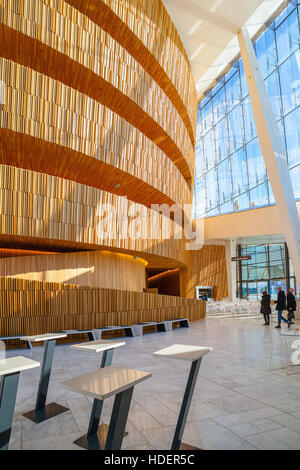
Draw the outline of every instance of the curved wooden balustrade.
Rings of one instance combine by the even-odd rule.
[[[4,25],[0,25],[0,53],[3,58],[10,59],[67,85],[89,96],[118,114],[142,132],[170,158],[178,168],[188,182],[192,178],[194,161],[194,150],[183,123],[175,111],[164,106],[164,102],[161,98],[161,93],[150,84],[146,85],[139,95],[143,97],[143,107],[139,106],[133,99],[131,92],[129,97],[116,87],[114,71],[103,72],[102,76],[73,59],[40,41]],[[135,81],[141,79],[136,75]],[[149,102],[151,109],[147,109]],[[17,42],[18,48],[14,47]]]
[[[54,250],[58,247],[86,249],[94,249],[106,248],[124,252],[137,253],[143,258],[148,255],[163,257],[168,265],[168,259],[173,260],[175,267],[185,265],[185,240],[173,238],[176,233],[180,234],[181,228],[168,217],[122,197],[68,180],[10,166],[0,165],[0,222],[2,241],[20,241],[26,236],[25,244],[29,245],[32,238],[32,244],[43,246],[47,245]]]

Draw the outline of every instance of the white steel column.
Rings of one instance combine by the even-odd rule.
[[[268,94],[248,31],[244,27],[238,34],[240,49],[245,71],[246,78],[260,145],[277,206],[279,221],[286,239],[298,285],[300,284],[300,224],[293,190],[285,154],[279,130]]]
[[[235,302],[236,300],[236,262],[232,262],[231,258],[236,256],[236,239],[232,239],[228,240],[225,240],[226,262],[227,274],[228,292],[228,296],[230,301]]]

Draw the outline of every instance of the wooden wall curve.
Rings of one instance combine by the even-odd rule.
[[[46,282],[51,282],[101,288],[141,292],[146,286],[146,278],[145,267],[147,264],[144,260],[128,255],[105,251],[92,251],[84,252],[48,254],[32,254],[28,256],[21,256],[5,258],[0,258],[0,271],[2,276],[14,278]]]
[[[197,105],[197,99],[194,81],[186,53],[179,35],[170,17],[161,0],[131,0],[125,3],[108,0],[87,0],[83,2],[79,0],[67,0],[67,2],[99,25],[126,49],[147,71],[165,92],[181,115],[193,143],[195,142],[196,128],[196,119],[194,110]]]
[[[0,277],[0,335],[37,334],[59,331],[66,329],[79,329],[98,328],[109,325],[133,324],[148,321],[159,321],[176,318],[187,317],[192,321],[199,321],[205,317],[205,302],[178,297],[116,290],[112,289],[101,289],[8,278]]]
[[[181,231],[179,226],[169,218],[142,205],[116,195],[68,180],[49,175],[0,164],[0,228],[2,237],[28,237],[34,239],[51,240],[51,247],[55,250],[55,240],[64,242],[64,246],[75,247],[85,249],[89,244],[95,249],[99,247],[131,252],[139,252],[141,257],[145,254],[161,257],[175,261],[175,266],[185,265],[185,240],[173,238]],[[106,222],[98,210],[105,208]],[[137,233],[133,233],[136,223]],[[137,222],[137,215],[141,223]]]
[[[151,209],[151,204],[175,205],[176,211],[192,201],[196,115],[197,104],[195,86],[186,54],[179,36],[161,0],[129,0],[124,1],[106,0],[69,1],[61,0],[0,0],[0,84],[5,100],[0,106],[0,239],[2,247],[47,247],[51,249],[104,250],[133,254],[164,268],[186,267],[185,239],[175,237],[182,230],[171,218]],[[108,222],[99,221],[98,208],[107,205]],[[138,221],[140,232],[138,236],[129,236],[128,231]],[[114,214],[124,217],[125,222],[112,222]]]
[[[172,104],[159,88],[154,81],[145,83],[144,88],[139,85],[142,81],[141,72],[139,74],[132,72],[134,76],[134,81],[127,96],[123,84],[123,80],[116,79],[120,74],[121,65],[117,64],[110,70],[105,64],[113,65],[119,51],[109,54],[109,59],[102,58],[104,65],[100,69],[96,61],[97,74],[88,65],[94,56],[90,53],[91,60],[83,58],[82,64],[75,60],[36,39],[1,24],[0,29],[0,52],[1,56],[12,60],[46,75],[88,95],[117,113],[146,135],[162,150],[164,151],[180,170],[187,180],[191,179],[193,171],[193,159],[194,149],[189,137],[185,126],[180,116]],[[134,96],[135,87],[139,92],[139,99],[135,101]],[[121,69],[126,77],[129,73]],[[14,46],[18,42],[18,49]],[[147,73],[141,68],[143,74]]]
[[[174,163],[149,139],[119,115],[85,95],[44,75],[2,58],[0,62],[0,78],[5,84],[5,103],[0,111],[0,128],[20,133],[20,137],[14,136],[12,142],[8,141],[2,156],[2,163],[16,164],[13,160],[16,150],[12,149],[12,155],[8,155],[8,148],[16,146],[15,139],[22,139],[22,135],[40,139],[39,159],[30,159],[27,154],[32,146],[38,145],[38,143],[28,143],[25,160],[28,168],[53,174],[55,170],[57,175],[82,182],[87,173],[96,174],[90,169],[91,161],[87,162],[84,169],[78,165],[79,156],[74,153],[72,161],[68,156],[69,164],[61,165],[49,158],[49,142],[81,154],[80,159],[84,168],[84,154],[105,164],[104,170],[107,174],[106,182],[111,180],[110,191],[115,193],[115,184],[120,178],[125,185],[128,178],[128,185],[135,188],[135,197],[130,192],[127,196],[138,202],[150,205],[143,196],[152,192],[152,200],[156,189],[162,193],[161,198],[162,203],[165,195],[172,201],[182,207],[190,199],[191,195],[188,185]],[[138,181],[131,182],[131,176],[150,186],[146,192],[138,190]],[[45,151],[46,155],[45,165],[39,170]],[[97,187],[105,181],[98,178],[98,185],[92,182],[90,184]],[[152,203],[160,202],[157,194],[155,199]],[[120,190],[126,195],[127,186]],[[114,173],[112,179],[108,176],[110,172]],[[42,141],[46,141],[44,151]],[[108,165],[115,167],[109,170]],[[64,153],[61,149],[59,155]]]

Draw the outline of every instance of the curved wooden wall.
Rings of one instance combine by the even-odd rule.
[[[131,256],[123,254],[107,252],[103,251],[99,252],[92,251],[90,252],[81,252],[57,254],[51,254],[24,256],[4,258],[0,259],[0,271],[2,276],[31,280],[103,288],[142,292],[146,286],[145,261],[139,258],[135,259]]]
[[[43,0],[24,0],[21,7],[12,1],[8,2],[4,16],[4,22],[0,44],[0,52],[3,57],[9,58],[63,82],[78,90],[82,91],[117,112],[152,139],[175,163],[188,180],[192,178],[194,163],[193,141],[188,137],[188,131],[176,109],[165,93],[130,54],[108,34],[65,2],[60,2],[61,14],[56,3],[55,8],[48,5],[54,2]],[[175,68],[180,76],[184,75],[184,70],[189,68],[187,63]],[[18,48],[14,47],[17,41]]]
[[[196,294],[195,289],[196,286],[213,286],[214,290],[214,296],[215,300],[221,300],[228,296],[228,289],[227,276],[226,259],[225,246],[217,245],[204,245],[203,249],[196,251],[190,251],[188,255],[187,282],[187,297],[191,298],[195,298]]]
[[[114,192],[116,180],[122,182],[121,191],[131,199],[149,206],[153,203],[169,202],[183,206],[191,195],[185,180],[171,160],[144,135],[115,113],[97,102],[71,88],[13,62],[0,59],[0,80],[6,84],[6,99],[0,115],[1,149],[1,162],[53,174],[103,188],[103,180],[98,177],[100,172],[105,173],[105,182],[112,181],[108,190]],[[148,187],[139,192],[137,183]],[[17,157],[17,149],[25,158]],[[61,156],[67,153],[65,163]],[[91,163],[87,156],[97,160]],[[4,128],[16,134],[6,133]],[[56,145],[64,147],[57,151]],[[97,165],[97,174],[93,171]],[[38,150],[39,159],[35,158]]]
[[[191,139],[195,142],[196,120],[194,109],[197,105],[197,99],[193,79],[186,54],[179,35],[161,0],[134,0],[124,3],[113,0],[87,0],[83,2],[79,0],[67,0],[68,3],[74,6],[98,24],[127,49],[132,56],[143,66],[170,98],[180,113],[190,133]]]
[[[55,247],[55,241],[63,241],[65,247],[87,248],[96,249],[106,247],[117,250],[139,253],[142,258],[149,259],[146,255],[150,255],[173,259],[177,267],[185,264],[185,239],[174,239],[174,234],[178,232],[178,227],[173,221],[159,213],[119,196],[68,180],[48,175],[3,165],[0,165],[0,224],[2,238],[17,237],[26,237],[33,240],[39,245],[39,240],[48,240],[51,247]],[[136,224],[137,233],[134,232],[136,216],[140,216],[141,224]],[[106,216],[107,224],[102,223],[103,216]],[[105,209],[104,213],[99,211]]]
[[[161,0],[129,0],[125,2],[112,0],[67,1],[63,0],[0,0],[0,80],[4,85],[4,103],[0,107],[0,242],[13,242],[15,247],[63,249],[100,250],[106,249],[136,255],[159,267],[186,267],[185,240],[176,239],[175,234],[182,229],[169,216],[163,216],[151,209],[152,204],[167,204],[177,211],[192,202],[196,113],[197,104],[195,88],[188,60],[179,36]],[[109,205],[112,212],[123,216],[123,221],[105,231],[97,214],[98,206]],[[143,214],[138,237],[125,236],[137,213]]]
[[[173,296],[150,294],[145,294],[137,292],[119,291],[111,289],[101,289],[25,280],[0,277],[0,330],[2,335],[39,334],[51,331],[60,331],[64,329],[81,329],[98,328],[109,325],[130,325],[141,322],[150,321],[159,321],[177,318],[187,317],[192,321],[202,320],[205,316],[205,302]]]

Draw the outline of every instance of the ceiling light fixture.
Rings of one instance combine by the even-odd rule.
[[[197,30],[199,27],[203,22],[200,18],[199,20],[197,20],[195,24],[191,27],[187,34],[190,36],[194,34]]]
[[[191,56],[190,60],[191,58],[191,60],[195,59],[195,58],[205,46],[205,45],[206,44],[202,43]]]

